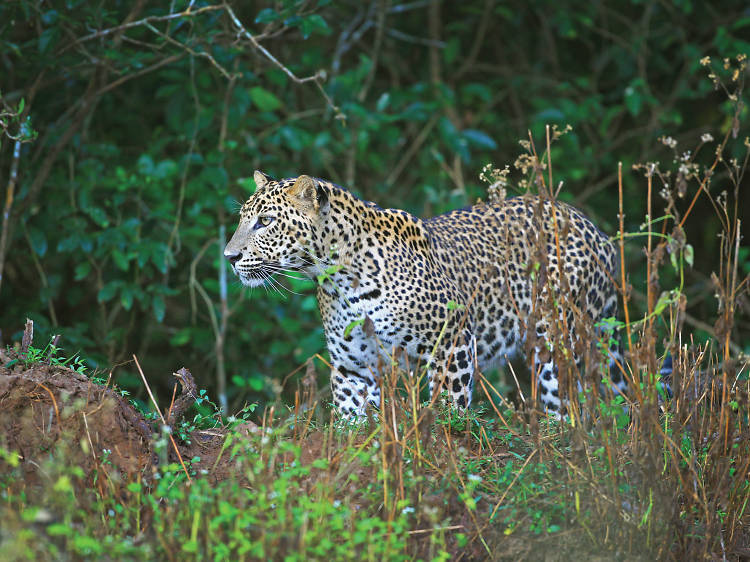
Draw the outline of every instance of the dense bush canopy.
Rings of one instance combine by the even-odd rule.
[[[280,178],[304,173],[333,180],[365,198],[425,216],[472,203],[486,191],[478,176],[486,163],[511,166],[531,133],[540,152],[545,148],[545,125],[573,126],[552,149],[555,183],[564,182],[560,197],[581,206],[610,235],[618,230],[617,169],[622,161],[626,231],[637,231],[646,213],[646,179],[633,164],[657,160],[665,170],[708,134],[719,140],[736,126],[736,107],[708,73],[719,73],[730,92],[745,78],[724,70],[724,59],[750,52],[750,11],[747,2],[565,2],[290,0],[271,2],[105,2],[20,0],[0,3],[0,180],[7,191],[0,256],[0,327],[4,344],[17,339],[26,316],[35,320],[38,341],[58,333],[69,354],[79,350],[127,388],[137,374],[130,357],[136,353],[147,372],[166,374],[184,365],[192,369],[200,386],[217,392],[231,411],[246,401],[267,400],[291,389],[282,378],[324,347],[312,282],[286,282],[293,293],[241,289],[220,254],[236,223],[238,204],[252,191],[255,168]],[[718,268],[717,237],[721,225],[707,199],[701,199],[685,226],[703,273]],[[717,304],[707,275],[689,273],[687,321],[699,340],[712,333]],[[628,240],[626,269],[633,279],[642,279],[642,239]],[[732,345],[748,350],[748,316],[739,319]],[[733,192],[725,171],[718,168],[710,189]],[[741,137],[727,148],[726,159],[746,157]],[[704,165],[715,157],[711,143],[694,158]],[[643,287],[634,281],[634,306],[644,308]],[[664,212],[656,183],[653,216]],[[748,205],[739,203],[741,217],[747,225]],[[747,274],[748,246],[740,248]],[[684,212],[695,187],[679,205]]]

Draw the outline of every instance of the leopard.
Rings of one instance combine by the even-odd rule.
[[[242,284],[251,288],[278,282],[278,276],[301,276],[317,281],[316,294],[330,358],[330,381],[334,410],[347,419],[365,416],[369,408],[379,409],[381,396],[378,362],[395,356],[424,366],[430,394],[462,410],[470,407],[476,375],[519,354],[526,356],[536,377],[539,401],[546,412],[559,415],[566,408],[553,351],[557,344],[580,366],[581,352],[580,323],[594,325],[617,314],[618,295],[614,280],[618,265],[613,241],[579,210],[554,198],[531,193],[473,205],[428,218],[419,218],[404,210],[383,208],[330,181],[305,175],[276,180],[260,171],[254,171],[255,191],[241,207],[238,227],[223,252]],[[606,379],[615,394],[626,390],[626,381],[613,369]],[[564,320],[566,331],[550,329]],[[539,306],[544,298],[554,306]]]

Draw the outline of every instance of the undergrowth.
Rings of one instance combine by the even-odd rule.
[[[24,464],[16,452],[0,447],[0,555],[3,559],[126,558],[164,559],[405,560],[569,558],[597,556],[624,560],[738,558],[750,553],[750,439],[748,359],[731,339],[739,300],[747,297],[748,279],[740,249],[740,186],[747,162],[747,140],[741,156],[730,142],[738,132],[730,126],[708,165],[698,165],[695,151],[675,154],[676,171],[670,174],[654,162],[643,165],[646,198],[661,194],[668,209],[666,217],[648,217],[640,231],[616,237],[622,253],[632,238],[644,242],[648,269],[642,316],[634,319],[633,290],[624,270],[615,280],[622,294],[624,322],[608,322],[615,334],[588,337],[600,344],[583,351],[586,365],[598,365],[616,340],[622,341],[623,361],[616,367],[629,382],[628,396],[612,396],[605,385],[590,385],[592,372],[577,372],[563,346],[552,349],[568,399],[568,416],[559,421],[538,412],[535,387],[517,403],[509,403],[485,376],[477,374],[475,408],[463,413],[420,398],[420,378],[409,376],[396,361],[381,366],[382,410],[355,425],[325,421],[329,407],[304,380],[293,408],[280,406],[264,411],[256,426],[228,434],[221,453],[232,459],[232,471],[221,479],[209,469],[201,471],[163,462],[153,472],[122,482],[87,485],[77,467],[65,462],[64,450],[55,452],[39,467],[41,489],[30,490],[24,483]],[[684,330],[684,270],[695,264],[682,228],[699,197],[709,198],[724,228],[719,245],[723,260],[720,272],[711,274],[719,305],[711,339],[699,343]],[[550,133],[545,153],[539,156],[531,139],[521,166],[540,193],[555,197],[549,153],[555,132]],[[565,337],[565,325],[558,312],[568,304],[560,293],[541,305],[559,321],[550,328]],[[507,171],[485,170],[497,198],[507,187]],[[662,290],[659,277],[671,266],[677,286]],[[47,349],[27,355],[30,364],[50,356]],[[182,424],[178,436],[187,438],[191,426]],[[737,102],[733,118],[739,120],[743,108]],[[668,354],[673,368],[661,374]],[[316,374],[311,359],[307,376]]]

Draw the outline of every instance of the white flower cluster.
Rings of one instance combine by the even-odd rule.
[[[673,149],[677,146],[677,142],[673,137],[669,136],[667,137],[661,137],[660,136],[659,141],[666,146]]]

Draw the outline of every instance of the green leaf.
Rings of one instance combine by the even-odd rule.
[[[694,262],[694,250],[692,245],[686,244],[684,248],[684,257],[685,261],[688,265],[688,266],[692,267]]]
[[[122,305],[124,309],[128,311],[132,308],[134,295],[133,294],[133,290],[128,286],[124,286],[120,294],[120,300]]]
[[[187,344],[191,339],[191,335],[192,329],[189,327],[185,327],[178,331],[170,340],[171,345],[176,346],[181,346]]]
[[[251,193],[255,192],[257,188],[254,179],[251,177],[242,177],[237,179],[237,183],[243,190]]]
[[[154,164],[153,160],[151,156],[147,154],[142,154],[138,160],[137,164],[137,168],[139,172],[143,175],[148,176],[152,175],[154,170]]]
[[[88,261],[84,262],[78,264],[75,268],[74,275],[74,279],[78,281],[85,279],[89,274],[91,270],[91,266]]]
[[[483,102],[489,103],[492,99],[492,89],[483,83],[469,83],[462,87],[462,94],[464,95],[476,97]]]
[[[312,14],[302,19],[300,23],[300,28],[303,38],[306,39],[314,33],[319,33],[323,35],[329,35],[331,31],[327,23],[323,17],[317,14]]]
[[[129,258],[124,254],[120,251],[115,248],[112,252],[112,257],[116,265],[119,269],[123,271],[127,271],[129,267]]]
[[[63,493],[68,492],[73,492],[74,490],[71,479],[68,475],[60,475],[57,479],[53,487],[54,491]]]
[[[442,138],[445,141],[449,148],[459,155],[463,161],[468,162],[470,159],[470,154],[468,148],[468,140],[459,132],[448,118],[445,117],[440,120],[439,126]]]
[[[154,177],[161,179],[165,179],[174,176],[178,170],[177,165],[172,159],[167,159],[160,162],[155,168],[153,172]]]
[[[379,98],[376,104],[376,111],[380,112],[384,111],[388,104],[390,100],[390,96],[388,92],[384,92]]]
[[[155,295],[152,300],[152,306],[156,320],[160,323],[164,320],[166,307],[165,302],[163,297],[159,295]]]
[[[643,82],[640,78],[632,81],[630,85],[624,89],[624,101],[627,108],[632,116],[637,116],[640,112],[644,101],[643,88]]]
[[[58,15],[59,15],[57,11],[53,9],[46,12],[42,13],[41,18],[42,22],[47,26],[55,23],[58,19]]]
[[[675,301],[675,300],[671,291],[664,291],[660,296],[654,308],[654,314],[658,315],[662,313],[664,309]]]
[[[74,532],[73,528],[63,523],[54,523],[47,526],[45,531],[51,536],[70,536]]]
[[[497,144],[490,136],[483,132],[475,129],[467,129],[463,131],[463,136],[468,139],[470,143],[482,148],[493,150],[497,148]]]
[[[219,166],[206,166],[201,173],[201,177],[218,190],[224,190],[228,184],[228,175],[225,169]]]
[[[56,31],[57,28],[53,27],[44,30],[40,35],[38,39],[38,47],[39,53],[43,54],[47,52],[50,48],[50,44],[57,34]]]
[[[358,326],[360,326],[364,324],[365,320],[365,318],[360,318],[362,319],[355,320],[348,324],[345,329],[344,332],[344,337],[345,339],[350,337],[351,332]]]
[[[109,302],[114,296],[122,283],[121,281],[113,281],[104,285],[97,295],[97,299],[99,303]]]
[[[276,21],[282,17],[276,11],[271,8],[263,8],[257,15],[255,19],[255,23],[267,23],[271,22]]]
[[[317,310],[318,306],[317,299],[315,295],[308,295],[302,299],[300,310],[308,312]]]
[[[33,250],[39,257],[43,257],[46,253],[48,248],[47,240],[45,234],[41,230],[31,227],[28,232],[31,245]]]
[[[83,210],[99,227],[106,228],[108,227],[110,223],[106,213],[104,210],[98,207],[85,207]]]
[[[458,37],[453,37],[446,41],[445,46],[443,50],[443,57],[446,64],[452,64],[460,53],[461,47],[460,41]]]
[[[135,257],[137,263],[139,267],[143,267],[148,262],[153,250],[153,245],[145,241],[140,247]]]
[[[80,240],[77,235],[73,235],[68,237],[64,238],[58,242],[57,248],[57,252],[60,253],[69,252],[73,250],[78,248]]]
[[[161,273],[166,273],[168,269],[169,263],[174,260],[168,259],[167,255],[168,249],[166,243],[160,243],[151,247],[151,261]]]
[[[262,111],[273,111],[281,107],[282,103],[274,94],[260,87],[257,86],[250,89],[248,93],[255,106]]]
[[[11,42],[6,41],[4,44],[13,51],[14,54],[20,57],[21,56],[21,51],[20,47],[16,44]]]

